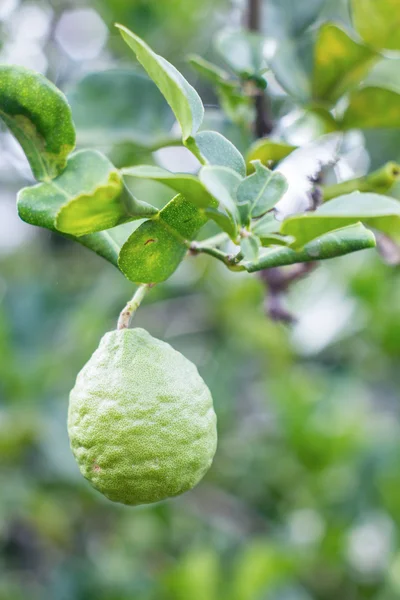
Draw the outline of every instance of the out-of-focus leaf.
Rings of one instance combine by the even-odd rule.
[[[125,222],[150,216],[157,213],[157,209],[132,197],[124,187],[121,177],[118,171],[106,157],[94,150],[82,150],[71,156],[63,173],[53,181],[41,183],[22,190],[18,196],[18,211],[21,218],[28,223],[75,236],[85,235],[110,228]]]
[[[156,283],[161,282],[169,278],[183,259],[188,249],[188,245],[193,239],[206,221],[204,214],[193,204],[182,196],[178,195],[165,206],[157,217],[142,224],[128,239],[122,247],[119,257],[119,268],[129,280],[139,283]]]
[[[244,159],[242,155],[232,143],[222,135],[215,131],[203,131],[190,138],[186,143],[187,147],[196,155],[203,164],[217,166],[229,167],[244,177],[246,173],[246,167]]]
[[[254,235],[250,235],[246,237],[242,237],[240,244],[241,253],[242,253],[245,261],[253,261],[257,260],[261,246],[260,239]]]
[[[201,100],[195,89],[190,85],[177,69],[162,57],[158,55],[140,38],[128,29],[121,25],[117,25],[125,41],[135,53],[138,60],[146,70],[149,76],[155,83],[167,101],[174,113],[181,127],[183,138],[187,139],[196,134],[202,122],[204,114],[204,108]]]
[[[61,173],[65,166],[69,155],[75,146],[75,130],[69,105],[64,95],[49,81],[43,75],[18,66],[0,65],[0,117],[11,131],[21,145],[30,164],[33,174],[37,180],[51,180]]]
[[[263,51],[263,47],[265,41],[263,36],[253,32],[238,30],[222,30],[216,38],[216,48],[220,55],[235,73],[241,77],[246,78],[254,76],[260,76],[268,67]]]
[[[248,165],[248,170],[253,173],[254,169],[252,162],[258,160],[267,167],[270,167],[288,156],[296,147],[285,142],[275,141],[267,138],[263,138],[253,143],[248,152],[246,157],[246,161]]]
[[[230,74],[218,66],[208,61],[202,57],[197,55],[189,55],[188,60],[191,65],[199,74],[201,76],[206,79],[212,83],[217,84],[229,82],[230,78]]]
[[[353,16],[354,24],[359,33],[368,44],[378,49],[400,50],[400,13],[398,0],[351,0],[351,4]]]
[[[247,205],[250,217],[257,218],[262,216],[276,205],[288,188],[286,180],[281,173],[271,171],[259,161],[254,161],[255,173],[245,178],[240,184],[237,190],[237,201],[242,205]]]
[[[312,95],[312,86],[311,86],[313,62],[312,58],[313,54],[314,40],[312,35],[308,33],[304,33],[301,38],[295,39],[286,33],[277,29],[266,39],[265,51],[268,56],[268,64],[278,82],[285,90],[298,103],[305,105],[310,102]]]
[[[318,101],[325,101],[329,103],[334,103],[345,93],[362,79],[377,59],[377,53],[367,46],[352,39],[346,31],[332,23],[324,23],[318,32],[314,53],[313,92],[314,99]]]
[[[242,179],[235,171],[226,167],[211,166],[207,166],[200,169],[199,178],[205,187],[214,198],[216,198],[222,207],[236,220],[238,215],[236,202],[237,196],[237,191]]]
[[[348,107],[344,114],[341,125],[343,129],[359,128],[363,129],[374,128],[400,128],[400,59],[392,59],[386,58],[378,63],[371,71],[361,87],[350,94]]]
[[[292,247],[300,248],[312,240],[329,231],[361,221],[363,224],[379,230],[394,238],[396,241],[400,241],[400,202],[388,197],[377,194],[356,192],[340,196],[324,204],[315,212],[291,217],[282,222],[281,233],[285,235],[292,235],[296,240]]]
[[[289,35],[292,39],[300,36],[308,26],[319,17],[322,9],[328,0],[307,0],[307,2],[300,2],[297,0],[270,0],[266,5],[264,13],[264,29],[268,35]],[[336,5],[338,0],[335,0]]]
[[[173,173],[157,166],[145,165],[141,165],[136,167],[131,167],[123,169],[122,174],[142,179],[157,181],[166,185],[177,192],[183,195],[194,204],[200,207],[217,206],[217,202],[205,188],[198,178],[189,174]]]
[[[107,147],[117,143],[129,142],[143,148],[155,148],[174,141],[171,131],[175,119],[163,96],[153,81],[144,75],[130,70],[117,69],[88,74],[82,78],[68,94],[77,129],[78,143],[84,146],[89,145]]]
[[[332,231],[307,243],[301,251],[296,251],[291,248],[274,248],[267,250],[261,251],[259,259],[254,262],[246,262],[242,263],[248,272],[253,272],[274,267],[287,265],[304,262],[324,260],[333,258],[357,251],[375,247],[376,243],[373,233],[365,228],[360,222],[354,225]]]

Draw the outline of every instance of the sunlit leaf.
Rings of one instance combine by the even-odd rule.
[[[329,231],[361,221],[365,225],[381,231],[400,242],[400,202],[391,198],[377,194],[355,192],[350,194],[337,197],[321,206],[317,211],[288,218],[282,224],[281,233],[285,235],[292,235],[296,240],[292,247],[300,248],[315,238]]]
[[[217,201],[210,194],[197,177],[189,174],[173,173],[156,166],[139,165],[141,166],[127,168],[123,169],[123,174],[142,179],[157,181],[169,187],[179,193],[183,195],[194,204],[200,207],[214,206],[218,205]]]
[[[330,232],[310,242],[300,251],[285,247],[279,248],[273,248],[261,251],[258,260],[253,262],[246,262],[242,263],[248,272],[253,272],[274,267],[283,266],[297,263],[329,259],[333,258],[364,249],[373,248],[376,244],[374,234],[358,223],[357,224]]]
[[[287,182],[281,173],[271,171],[259,161],[254,162],[255,173],[245,178],[240,184],[237,190],[237,201],[242,205],[247,205],[249,214],[252,218],[256,218],[260,217],[273,208],[282,197],[287,189]]]
[[[134,199],[124,187],[120,174],[105,156],[94,150],[82,150],[71,156],[63,173],[53,181],[45,182],[21,190],[18,196],[18,209],[20,217],[31,224],[72,235],[79,236],[111,228],[125,222],[146,217],[158,212],[156,208]]]
[[[64,95],[49,81],[42,75],[18,66],[0,65],[0,117],[11,131],[21,145],[29,162],[35,178],[39,180],[47,180],[52,179],[62,172],[66,164],[68,156],[75,146],[75,132],[70,108]]]
[[[400,50],[400,13],[398,0],[351,0],[352,13],[355,27],[367,43],[378,49]]]
[[[177,268],[187,252],[189,244],[206,221],[203,213],[194,205],[179,194],[166,205],[156,217],[143,223],[128,239],[121,249],[119,260],[119,267],[129,280],[139,283],[157,283],[168,279]]]
[[[313,94],[315,100],[334,103],[351,88],[358,84],[371,67],[378,57],[377,53],[367,46],[356,41],[343,29],[332,23],[324,23],[318,32],[314,53]]]
[[[186,145],[199,159],[204,164],[208,165],[229,167],[244,177],[246,173],[246,165],[243,157],[234,145],[222,135],[215,131],[202,131],[187,141]]]
[[[400,128],[400,59],[394,59],[386,58],[378,63],[372,70],[360,88],[353,91],[350,95],[348,107],[343,117],[341,125],[343,129],[359,128],[363,129],[374,128]]]
[[[146,70],[149,76],[155,83],[167,101],[174,113],[181,127],[183,138],[186,139],[196,134],[202,122],[204,114],[204,108],[201,100],[195,89],[190,85],[177,69],[162,57],[157,54],[141,39],[125,27],[121,25],[117,25],[125,41],[135,53],[138,60]]]

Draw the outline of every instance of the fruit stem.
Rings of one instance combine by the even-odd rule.
[[[136,291],[133,297],[127,304],[123,310],[120,314],[118,322],[117,329],[120,330],[126,329],[130,327],[131,320],[148,292],[156,284],[141,284]]]

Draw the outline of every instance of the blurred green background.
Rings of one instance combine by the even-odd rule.
[[[292,289],[287,303],[298,319],[292,328],[269,321],[263,312],[265,289],[257,277],[230,273],[205,256],[188,259],[168,282],[155,289],[136,317],[136,323],[165,340],[195,362],[212,391],[219,422],[219,446],[213,467],[198,488],[184,496],[155,506],[128,508],[112,504],[92,489],[80,475],[69,448],[66,427],[68,395],[76,375],[96,347],[103,333],[112,328],[133,287],[117,270],[83,248],[18,221],[14,198],[19,187],[30,182],[30,172],[14,141],[3,129],[0,133],[0,600],[349,600],[394,600],[400,597],[400,402],[400,269],[384,265],[374,250],[326,263]],[[21,63],[42,71],[73,96],[74,83],[87,73],[121,66],[135,68],[133,58],[113,30],[112,23],[119,20],[140,34],[196,81],[183,59],[189,51],[209,55],[212,35],[223,26],[241,23],[241,2],[178,0],[102,0],[83,3],[71,0],[24,2],[2,0],[0,7],[0,61]],[[400,131],[379,131],[355,138],[352,165],[355,173],[400,157]],[[299,31],[322,13],[346,20],[346,2],[299,1],[274,2],[290,15],[295,8],[304,19],[295,23]],[[139,160],[145,151],[121,143],[110,150],[122,162]],[[220,122],[220,128],[243,148],[251,138],[251,132]],[[199,89],[208,103],[209,120],[216,119],[214,94],[201,83]],[[277,93],[274,100],[278,117],[286,118],[292,109]],[[295,116],[290,122],[295,135],[304,137],[304,123]],[[143,190],[158,195],[160,204],[169,196],[163,187]],[[108,118],[120,116],[117,93]],[[178,154],[166,158],[185,165],[188,157]],[[140,105],[132,119],[141,120]]]

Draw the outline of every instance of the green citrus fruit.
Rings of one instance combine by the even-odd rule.
[[[99,347],[78,375],[75,386],[70,395],[68,426],[71,446],[82,473],[96,489],[113,501],[134,505],[156,502],[182,493],[194,487],[210,467],[217,445],[216,418],[210,392],[194,365],[168,344],[154,338],[142,328],[108,332],[102,339]]]

